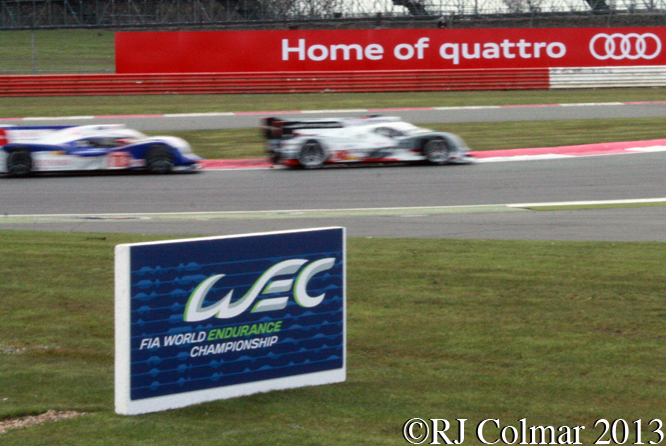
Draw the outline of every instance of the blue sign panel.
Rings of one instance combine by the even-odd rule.
[[[344,380],[345,362],[345,240],[343,227],[303,231],[129,245],[121,245],[116,252],[117,297],[129,295],[128,307],[117,301],[117,343],[128,344],[127,352],[117,345],[117,356],[129,353],[129,358],[116,358],[116,404],[118,413],[138,413],[261,391]],[[123,275],[122,264],[127,258],[129,266]],[[129,330],[128,336],[118,331]],[[210,389],[223,389],[211,394]],[[253,388],[253,382],[263,384]]]

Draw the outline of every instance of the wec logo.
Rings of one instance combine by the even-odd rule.
[[[189,297],[184,314],[184,322],[197,322],[215,317],[221,319],[230,319],[238,316],[250,308],[258,296],[290,292],[293,288],[293,295],[296,303],[302,307],[310,308],[319,305],[325,297],[325,293],[315,296],[310,296],[307,291],[308,282],[318,273],[331,269],[335,263],[335,258],[327,258],[315,261],[304,267],[296,277],[290,279],[272,280],[276,277],[296,274],[302,266],[309,262],[304,259],[292,259],[281,262],[268,269],[241,298],[232,303],[231,301],[234,290],[230,291],[222,300],[214,304],[204,307],[206,297],[212,288],[226,274],[221,274],[210,277],[199,284]],[[279,310],[286,308],[289,299],[289,295],[258,300],[250,312],[255,313]]]

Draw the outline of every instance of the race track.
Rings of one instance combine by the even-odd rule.
[[[44,176],[22,179],[1,179],[0,204],[0,229],[22,229],[198,235],[221,235],[326,226],[346,226],[351,237],[419,237],[560,240],[666,241],[666,206],[576,210],[534,211],[492,205],[603,200],[666,198],[666,152],[626,155],[594,156],[569,159],[504,162],[457,166],[337,167],[312,171],[279,169],[227,171],[207,171],[197,174],[158,176],[139,174]]]
[[[154,176],[139,174],[44,176],[22,179],[0,179],[0,229],[34,229],[47,230],[220,235],[325,226],[346,226],[351,237],[439,237],[462,238],[564,240],[666,241],[666,206],[576,210],[533,211],[503,206],[507,204],[666,198],[666,152],[625,155],[579,157],[571,159],[519,161],[458,166],[338,167],[314,171],[264,170],[208,171],[193,175]],[[254,127],[262,117],[273,115],[296,115],[300,117],[364,115],[370,113],[397,114],[414,123],[578,119],[666,116],[666,102],[526,106],[437,108],[397,110],[367,110],[327,112],[229,113],[193,115],[86,117],[13,120],[14,125],[59,125],[121,123],[144,131]]]

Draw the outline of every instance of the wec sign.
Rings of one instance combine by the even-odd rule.
[[[222,274],[213,276],[205,280],[194,290],[187,303],[184,315],[184,322],[194,322],[209,319],[213,317],[220,319],[229,319],[240,315],[250,307],[259,294],[272,294],[291,290],[293,284],[295,301],[302,307],[311,308],[320,304],[325,297],[325,293],[313,297],[308,295],[307,288],[309,282],[315,274],[331,269],[335,264],[336,258],[327,258],[313,262],[302,270],[296,279],[272,280],[278,276],[291,275],[297,272],[308,260],[304,259],[289,260],[278,263],[265,272],[243,297],[231,304],[233,290],[228,293],[219,303],[203,308],[204,300],[213,286],[226,275]],[[282,310],[286,308],[289,296],[283,296],[259,301],[250,312],[255,313]]]
[[[344,381],[346,376],[345,313],[345,228],[325,228],[297,231],[125,245],[116,246],[116,411],[121,414],[136,414],[175,408],[197,403],[265,391]]]
[[[116,33],[116,73],[284,72],[386,70],[541,68],[596,67],[644,65],[666,65],[666,56],[662,50],[666,27],[650,28],[614,28],[611,34],[607,28],[591,28],[469,29],[436,29],[335,30],[250,31],[148,32],[130,32]]]

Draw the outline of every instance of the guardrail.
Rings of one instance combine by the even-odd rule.
[[[385,71],[315,72],[212,73],[180,74],[96,74],[58,75],[0,75],[0,97],[39,96],[133,95],[168,94],[312,93],[317,92],[368,92],[482,90],[549,89],[549,69],[471,69],[467,70],[419,70]]]

